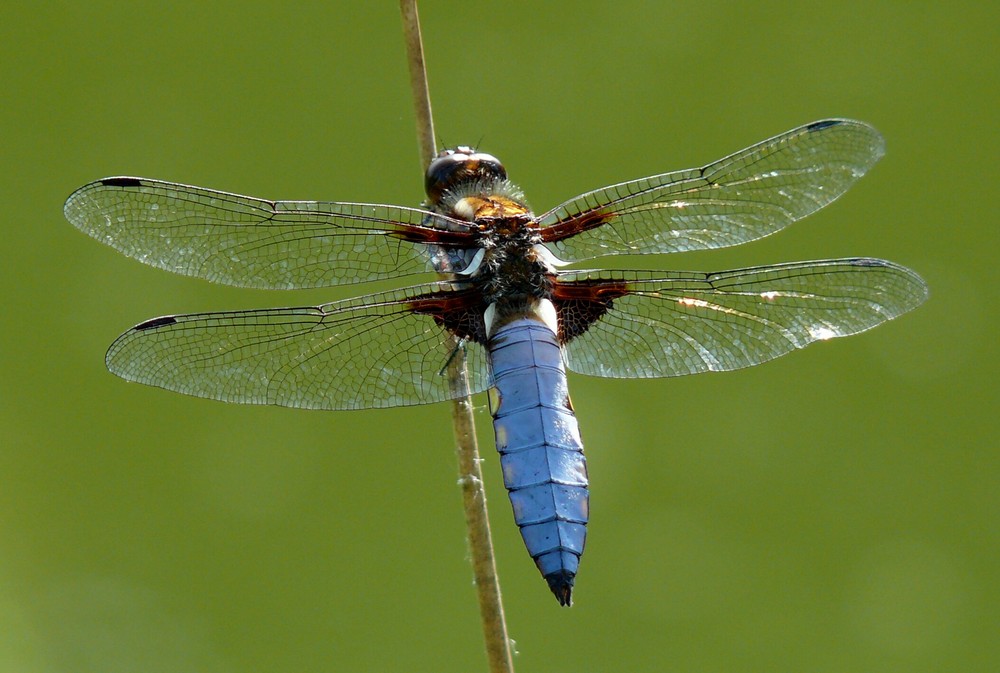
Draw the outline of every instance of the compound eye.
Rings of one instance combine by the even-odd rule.
[[[507,178],[506,170],[498,159],[492,155],[484,153],[474,153],[468,160],[477,164],[476,173],[479,176],[488,176],[503,180]]]
[[[454,149],[443,150],[430,164],[425,175],[425,190],[431,202],[437,202],[445,192],[464,182],[488,178],[502,180],[506,179],[506,172],[499,160],[488,154],[476,152],[465,146]]]
[[[425,177],[425,191],[432,201],[436,201],[447,188],[455,182],[457,174],[469,159],[469,154],[460,152],[462,148],[458,150],[444,150],[429,164]]]

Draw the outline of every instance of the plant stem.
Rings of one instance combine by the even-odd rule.
[[[427,167],[436,154],[433,121],[419,19],[415,0],[401,0],[400,4],[403,21],[404,39],[406,44],[412,95],[414,103],[417,136],[422,166]]]
[[[456,339],[452,343],[455,354],[450,361],[447,372],[453,396],[452,415],[462,494],[475,586],[477,590],[490,673],[513,673],[513,664],[494,556],[474,422],[472,401],[469,394],[465,352]],[[416,118],[418,142],[423,166],[427,166],[436,154],[432,115],[416,0],[400,0]]]

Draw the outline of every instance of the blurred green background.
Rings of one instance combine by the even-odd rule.
[[[475,143],[501,158],[538,211],[604,184],[707,162],[797,125],[832,115],[873,122],[888,139],[888,155],[846,198],[780,235],[736,249],[626,262],[631,267],[707,269],[846,255],[883,256],[918,270],[932,287],[927,305],[869,334],[816,346],[753,370],[672,380],[622,381],[570,377],[592,477],[592,524],[573,609],[559,609],[524,550],[503,491],[484,397],[477,401],[499,568],[520,671],[1000,671],[1000,490],[998,486],[998,188],[998,11],[989,3],[622,2],[427,2],[421,7],[438,135],[446,144]],[[0,330],[0,671],[471,671],[485,668],[446,405],[380,411],[331,413],[231,406],[124,383],[103,370],[103,352],[120,331],[164,313],[306,304],[350,296],[371,287],[282,294],[217,287],[143,266],[80,234],[62,219],[62,201],[75,187],[99,177],[129,173],[268,197],[418,204],[422,188],[397,3],[10,3],[0,26],[3,317]]]

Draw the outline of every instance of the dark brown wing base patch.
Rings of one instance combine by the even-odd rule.
[[[462,339],[475,342],[485,346],[487,339],[484,315],[487,305],[480,292],[474,288],[416,296],[409,301],[409,308],[413,313],[431,316],[437,324],[443,327]]]
[[[588,328],[612,308],[614,299],[628,294],[627,283],[595,279],[569,282],[558,282],[554,285],[552,299],[557,311],[560,332],[559,337],[562,344],[566,343],[585,332]]]

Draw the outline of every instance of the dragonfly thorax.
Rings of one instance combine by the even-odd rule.
[[[449,217],[474,224],[480,256],[461,275],[475,282],[487,303],[500,301],[529,302],[550,297],[553,269],[547,258],[536,253],[541,246],[541,236],[535,217],[525,203],[522,192],[506,178],[506,171],[495,157],[463,147],[452,150],[445,150],[432,162],[427,172],[427,190],[434,210]]]
[[[537,251],[542,247],[539,230],[533,216],[526,212],[505,216],[480,218],[475,221],[481,232],[480,244],[483,249],[482,261],[474,276],[487,302],[499,301],[504,298],[512,298],[516,300],[531,300],[551,297],[554,270],[547,257]]]

